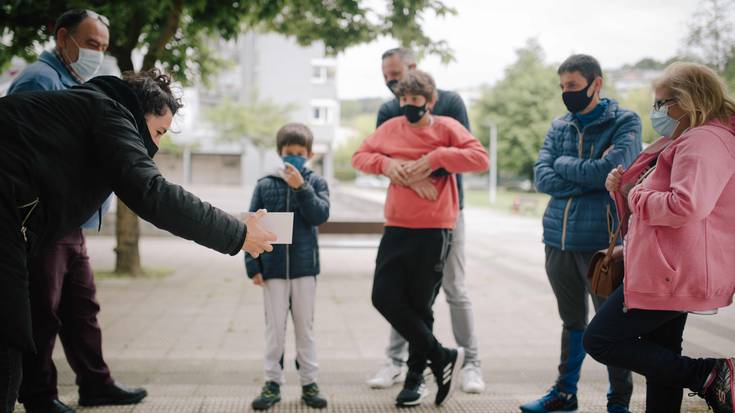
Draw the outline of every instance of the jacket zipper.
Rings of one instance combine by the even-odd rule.
[[[26,224],[32,214],[40,201],[38,197],[36,199],[28,203],[19,206],[16,208],[21,209],[30,207],[30,209],[23,220],[22,219],[21,227],[20,231],[23,237],[24,242],[28,243],[27,234],[27,228]]]
[[[288,244],[286,244],[286,279],[289,280],[290,278],[290,249]],[[286,205],[286,212],[290,212],[290,197],[291,191],[290,186],[289,188],[287,184]]]
[[[571,197],[570,197],[567,202],[566,206],[564,210],[563,223],[562,233],[561,246],[561,250],[565,250],[565,245],[567,229],[568,217],[573,198]]]
[[[569,212],[573,199],[573,197],[569,197],[564,211],[563,222],[562,234],[561,245],[561,250],[565,250],[566,237]],[[580,132],[576,125],[572,124],[578,133],[578,140],[579,138],[578,149],[579,157],[583,159],[583,132]]]

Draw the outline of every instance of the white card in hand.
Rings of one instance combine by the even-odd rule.
[[[292,212],[269,212],[259,220],[265,229],[277,236],[277,240],[270,243],[272,244],[292,244],[293,223],[294,213]]]

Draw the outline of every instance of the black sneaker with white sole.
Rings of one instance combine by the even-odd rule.
[[[444,349],[444,355],[441,363],[435,364],[431,363],[431,370],[434,375],[437,386],[437,393],[435,403],[438,406],[450,398],[455,390],[459,382],[459,378],[464,361],[464,350],[461,346],[455,349]]]
[[[428,388],[425,384],[423,375],[420,373],[412,372],[408,372],[405,380],[403,389],[401,390],[396,399],[396,407],[411,407],[419,405],[429,394]]]

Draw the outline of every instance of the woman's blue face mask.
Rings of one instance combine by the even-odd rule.
[[[661,106],[652,108],[652,109],[649,115],[653,129],[661,136],[670,137],[674,132],[679,124],[681,118],[677,119],[671,118],[668,114],[668,105],[663,105]]]

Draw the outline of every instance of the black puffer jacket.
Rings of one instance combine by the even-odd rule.
[[[0,207],[0,213],[14,222],[26,218],[27,236],[32,244],[41,244],[53,241],[77,228],[96,211],[112,191],[140,217],[167,231],[223,253],[235,255],[239,252],[246,236],[246,228],[239,220],[201,200],[181,187],[166,181],[161,175],[152,159],[157,149],[150,136],[139,102],[125,82],[115,77],[104,76],[93,79],[85,85],[62,91],[20,93],[0,99],[0,197],[6,200]],[[13,263],[13,277],[0,272],[0,334],[6,333],[13,342],[24,348],[31,346],[30,325],[26,320],[27,298],[7,291],[22,291],[27,282],[25,267],[18,273]],[[16,234],[0,234],[0,249],[4,242],[17,242]],[[13,203],[18,210],[11,210]]]
[[[295,278],[318,275],[320,271],[317,227],[327,221],[330,211],[329,190],[325,179],[306,168],[302,174],[307,188],[297,191],[291,189],[282,178],[275,175],[267,176],[258,181],[251,201],[250,212],[265,208],[270,212],[294,212],[292,245],[275,245],[271,253],[261,255],[257,260],[245,254],[246,267],[249,278],[261,273],[264,279],[281,278]]]

